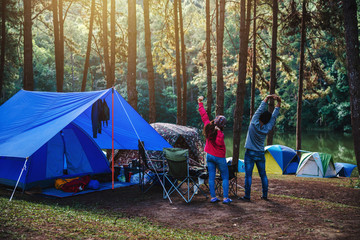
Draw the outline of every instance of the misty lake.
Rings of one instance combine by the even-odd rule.
[[[334,162],[345,162],[349,163],[356,164],[353,142],[352,134],[346,133],[337,132],[329,131],[318,131],[306,131],[302,132],[302,149],[300,150],[315,152],[321,152],[330,154],[333,156]],[[296,144],[296,140],[295,131],[293,132],[276,132],[274,137],[273,144],[275,145],[277,144],[287,146],[291,148],[295,149]],[[233,137],[232,130],[225,130],[225,142],[227,150],[226,157],[232,157],[233,141]],[[244,146],[246,138],[246,132],[243,132],[241,136],[240,149],[240,159],[244,159],[244,155],[245,151]]]

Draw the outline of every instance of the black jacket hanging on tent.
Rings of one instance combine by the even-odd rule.
[[[104,127],[105,125],[105,123],[107,127],[108,125],[108,121],[110,118],[110,111],[108,106],[105,100],[103,100],[102,105],[102,111],[100,113],[100,120],[103,124]]]
[[[96,101],[92,106],[91,118],[92,122],[93,138],[97,138],[97,133],[100,133],[101,135],[102,126],[108,126],[108,121],[110,118],[110,113],[109,108],[105,100],[102,100],[100,99]]]

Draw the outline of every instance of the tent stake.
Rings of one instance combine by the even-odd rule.
[[[20,174],[14,189],[12,194],[9,200],[9,202],[12,201],[13,196],[15,192],[19,182],[24,170],[26,169],[26,164],[28,160],[29,157],[27,157],[23,167]]]

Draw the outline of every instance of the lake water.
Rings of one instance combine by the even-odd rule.
[[[353,139],[351,134],[342,133],[330,131],[307,131],[302,133],[302,150],[306,151],[327,153],[332,155],[335,162],[344,162],[349,163],[356,164],[353,142]],[[296,140],[295,131],[293,132],[276,132],[274,137],[273,144],[277,144],[287,146],[291,148],[295,149],[296,144]],[[232,157],[233,137],[232,130],[225,130],[225,142],[227,149],[226,157]],[[240,159],[244,159],[244,153],[245,151],[244,146],[246,138],[246,132],[243,132],[241,136],[240,151]]]

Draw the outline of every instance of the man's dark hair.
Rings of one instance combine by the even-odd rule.
[[[263,124],[267,124],[270,120],[272,115],[269,111],[267,111],[263,112],[260,116],[259,119]]]

